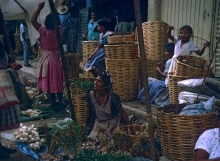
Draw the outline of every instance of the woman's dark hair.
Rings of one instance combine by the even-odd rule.
[[[193,31],[191,27],[192,26],[185,25],[181,27],[180,30],[180,31],[186,29],[190,35],[190,37],[193,36]]]
[[[55,28],[53,19],[52,14],[50,14],[46,16],[45,22],[45,26],[47,30],[55,30]]]
[[[173,57],[174,53],[175,45],[173,42],[168,42],[170,43],[166,43],[165,46],[165,50],[167,50]]]
[[[98,74],[98,77],[99,75],[104,83],[104,87],[108,90],[112,88],[112,83],[110,75],[106,72],[105,72]]]
[[[109,30],[109,26],[110,28],[109,23],[107,20],[100,20],[96,23],[98,23],[98,25],[102,26],[106,29],[104,30]]]

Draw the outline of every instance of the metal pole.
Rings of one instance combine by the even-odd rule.
[[[144,46],[143,35],[141,18],[140,5],[140,1],[138,0],[133,0],[134,4],[135,13],[137,29],[138,31],[138,39],[140,51],[141,61],[142,76],[143,80],[145,96],[146,100],[146,106],[148,129],[150,141],[150,145],[151,157],[153,161],[157,161],[158,159],[156,153],[154,138],[153,122],[152,117],[150,99],[149,94],[148,77],[146,61],[145,49]]]
[[[0,26],[2,27],[4,36],[5,36],[8,46],[12,62],[13,64],[15,62],[14,53],[12,49],[10,40],[7,29],[5,23],[3,15],[1,8],[0,6]]]
[[[64,71],[65,81],[66,81],[65,84],[67,92],[69,103],[70,105],[71,119],[74,119],[74,109],[71,99],[70,86],[69,82],[68,69],[66,65],[67,64],[65,60],[64,52],[62,43],[59,30],[58,15],[54,5],[53,0],[49,0],[49,3],[50,7],[54,22],[55,29],[56,31],[57,39],[59,46],[60,53],[62,65]]]

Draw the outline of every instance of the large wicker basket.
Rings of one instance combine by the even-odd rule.
[[[91,55],[98,45],[99,41],[84,41],[82,42],[83,52],[83,68],[86,63],[90,55]],[[94,76],[89,72],[87,72],[83,70],[83,78],[93,78]]]
[[[159,127],[161,144],[162,148],[162,154],[169,159],[173,161],[194,161],[194,150],[195,144],[200,135],[205,131],[209,129],[211,129],[217,127],[217,117],[215,112],[213,113],[206,114],[200,115],[181,115],[172,113],[168,113],[163,110],[163,108],[159,108],[156,110],[157,114]],[[174,105],[170,105],[165,108],[173,108]]]
[[[144,43],[146,56],[148,60],[159,60],[163,61],[164,59],[164,54],[165,48],[164,46],[165,44],[168,40],[166,34],[168,28],[168,24],[162,21],[148,21],[150,22],[146,22],[142,23],[143,35],[144,39]]]
[[[135,36],[135,34],[130,34],[128,35],[120,35],[108,36],[108,44],[118,44],[131,43],[136,41]]]
[[[80,125],[81,125],[85,124],[86,118],[86,109],[87,105],[86,100],[86,91],[85,89],[81,89],[77,86],[72,83],[70,87],[71,89],[71,97],[74,108],[74,113],[75,121]],[[93,79],[84,79],[82,80],[89,81],[93,81]]]
[[[182,90],[178,87],[177,82],[183,80],[190,78],[186,76],[179,76],[169,75],[169,92],[170,104],[177,104],[178,102],[178,98],[179,94],[181,91]]]
[[[208,64],[208,61],[204,60],[203,58],[199,58],[194,56],[180,56],[175,58],[176,64],[175,63],[174,75],[179,76],[189,76],[191,78],[195,78],[204,77],[205,75]],[[211,74],[212,69],[209,69],[211,70],[207,73],[210,74]]]
[[[19,33],[15,33],[14,36],[16,46],[16,50],[15,48],[14,53],[19,53],[23,51],[23,47],[21,42],[20,39],[20,34]]]
[[[106,67],[109,72],[113,80],[113,91],[119,95],[121,100],[124,101],[130,101],[136,99],[138,92],[138,86],[140,71],[140,60],[138,59],[112,59],[106,58],[105,63],[106,61]]]
[[[135,44],[128,44],[112,45],[104,45],[106,54],[106,57],[110,59],[138,59],[138,45],[137,43]]]
[[[131,152],[132,150],[133,145],[137,142],[140,137],[141,134],[146,134],[147,137],[148,135],[148,126],[144,125],[130,124],[132,125],[121,126],[120,129],[122,131],[128,136],[127,144],[126,145],[126,149]]]
[[[65,60],[67,64],[69,79],[74,79],[75,77],[78,78],[79,76],[79,54],[75,53],[70,53],[63,55],[65,56]]]

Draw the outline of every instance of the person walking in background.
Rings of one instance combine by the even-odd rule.
[[[27,26],[25,20],[21,20],[20,23],[21,21],[20,30],[20,39],[22,43],[23,49],[23,55],[24,61],[23,65],[29,67],[27,66],[32,66],[28,63],[29,61],[30,47],[30,43],[29,38]]]
[[[37,19],[40,12],[43,8],[45,3],[43,2],[39,4],[37,9],[32,16],[31,21],[32,24],[35,28],[40,34],[41,54],[42,54],[39,60],[38,59],[37,70],[37,78],[38,76],[37,87],[39,91],[48,92],[50,96],[51,106],[49,106],[53,109],[64,109],[63,99],[64,83],[64,73],[63,69],[61,65],[59,49],[56,33],[54,24],[52,14],[47,15],[46,18],[45,23],[45,27],[41,26],[42,25],[38,23]],[[58,102],[56,102],[56,94],[58,98]],[[62,34],[62,30],[60,25],[60,31]]]
[[[91,15],[91,19],[88,24],[88,29],[86,33],[85,33],[83,37],[85,37],[87,34],[87,41],[98,41],[99,39],[99,33],[97,29],[98,24],[97,21],[96,15],[95,12],[92,12]]]
[[[79,24],[79,2],[75,1],[76,2],[71,2],[70,16],[67,23],[68,33],[68,39],[67,44],[69,54],[70,53],[77,53],[78,45],[78,40]]]
[[[68,12],[68,7],[63,5],[62,5],[58,8],[57,12],[59,13],[60,22],[62,27],[62,41],[65,46],[67,43],[68,36],[67,23],[70,16],[70,12]]]

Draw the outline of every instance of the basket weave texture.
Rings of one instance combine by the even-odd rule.
[[[130,101],[136,99],[138,92],[138,85],[140,73],[140,60],[138,59],[111,59],[107,58],[105,59],[106,65],[106,67],[110,74],[113,80],[113,91],[119,95],[122,102],[123,101]]]
[[[69,79],[74,79],[75,77],[78,78],[79,76],[79,54],[73,53],[69,53],[64,55],[65,56],[65,60],[67,64],[68,70]]]
[[[132,124],[131,125],[121,126],[120,129],[121,130],[126,134],[128,135],[128,140],[126,146],[127,150],[130,151],[131,151],[131,150],[133,146],[138,140],[140,136],[138,135],[145,133],[147,136],[148,134],[148,126],[144,125],[140,125]]]
[[[86,118],[86,109],[87,105],[86,98],[86,90],[84,89],[80,89],[79,87],[72,83],[70,86],[71,92],[71,97],[74,108],[74,113],[75,121],[80,125],[81,125],[85,124]],[[93,81],[93,79],[86,78],[88,79],[80,79],[82,80],[89,81]]]
[[[138,59],[138,44],[122,44],[120,45],[104,45],[106,54],[106,57],[110,59]]]
[[[204,60],[203,58],[199,58],[194,56],[179,56],[175,58],[176,62],[174,71],[174,75],[179,76],[189,76],[191,78],[195,78],[204,77],[206,72],[206,70],[208,66],[208,61]],[[211,74],[212,69],[210,69],[209,74]]]
[[[177,82],[183,80],[190,78],[186,76],[179,76],[169,75],[169,92],[170,104],[176,104],[178,101],[178,96],[181,91],[182,90],[178,87]]]
[[[82,42],[83,52],[83,67],[84,67],[90,55],[91,55],[98,45],[99,41],[84,41]],[[93,78],[94,76],[89,72],[87,72],[83,70],[83,78]]]
[[[127,35],[120,35],[108,36],[108,44],[119,44],[128,43],[132,43],[136,41],[136,39],[134,38],[136,38],[135,34],[131,34]]]
[[[15,33],[14,36],[16,47],[14,52],[17,53],[22,52],[23,49],[22,44],[20,40],[20,34],[19,33]]]
[[[164,46],[165,44],[168,40],[166,34],[168,28],[168,24],[162,21],[148,21],[150,22],[146,22],[142,23],[143,34],[144,42],[146,57],[149,60],[159,60],[164,61],[164,54],[165,48]]]
[[[200,115],[182,115],[171,113],[167,113],[163,111],[163,108],[159,108],[156,110],[158,119],[160,135],[162,151],[162,154],[169,159],[173,161],[194,161],[194,150],[195,144],[200,135],[205,131],[209,129],[215,128],[217,125],[217,117],[215,112],[213,113],[206,114]],[[172,108],[173,108],[174,105],[168,105]],[[168,106],[165,108],[169,108]]]

